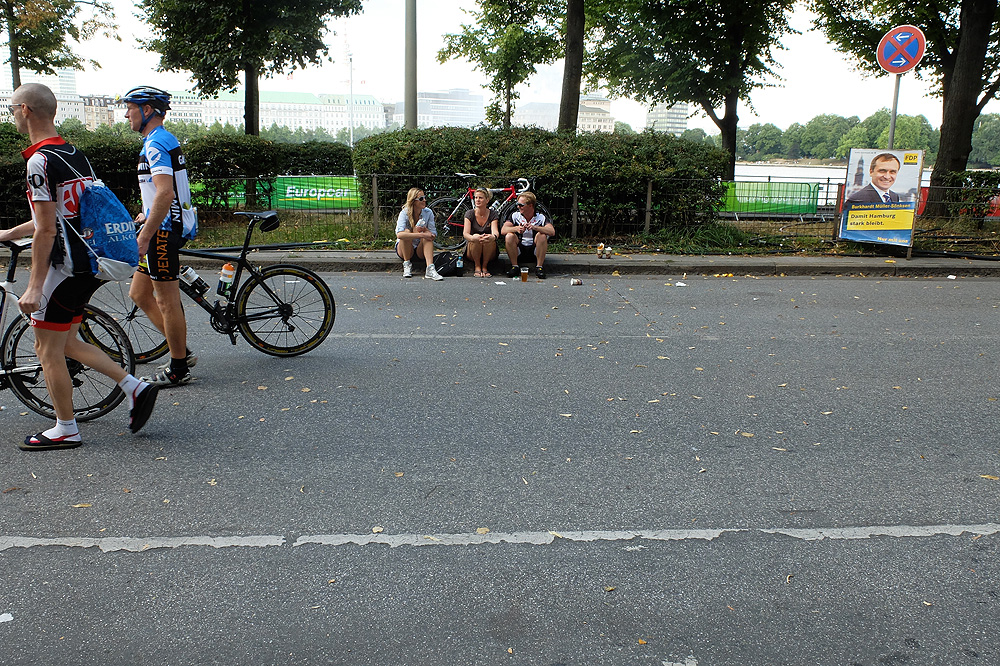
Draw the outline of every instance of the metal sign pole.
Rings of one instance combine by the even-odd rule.
[[[901,74],[896,74],[895,81],[895,87],[888,134],[888,144],[887,149],[892,151],[894,144],[894,137],[898,104],[899,92],[900,88]]]

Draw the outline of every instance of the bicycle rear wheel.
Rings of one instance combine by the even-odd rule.
[[[22,319],[9,328],[2,344],[5,363],[12,367],[23,368],[27,371],[10,376],[10,387],[20,400],[32,410],[46,417],[56,418],[41,367],[35,354],[33,329],[27,320]],[[73,404],[77,421],[87,421],[108,413],[120,404],[125,396],[115,381],[73,359],[66,359],[73,388]],[[98,347],[130,373],[134,371],[134,359],[130,343],[124,331],[111,316],[89,305],[84,314],[79,333],[81,339]]]
[[[132,346],[136,363],[145,363],[158,359],[168,353],[169,348],[163,335],[152,323],[145,314],[128,296],[130,281],[115,282],[109,281],[97,290],[91,299],[91,303],[113,317],[125,331]]]
[[[463,247],[467,242],[463,234],[464,228],[464,218],[467,211],[471,210],[471,205],[467,198],[463,198],[461,205],[456,209],[460,200],[455,197],[443,197],[431,202],[428,206],[434,214],[437,235],[434,241],[434,247],[443,250],[453,250]]]
[[[285,264],[278,264],[261,269],[259,278],[252,276],[241,285],[234,301],[238,327],[241,334],[253,347],[265,353],[276,356],[293,356],[305,353],[317,347],[329,334],[335,319],[335,304],[332,292],[319,275],[300,266]]]

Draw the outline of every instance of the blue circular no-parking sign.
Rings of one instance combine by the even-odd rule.
[[[924,34],[918,27],[910,25],[902,25],[894,28],[883,36],[877,48],[877,60],[882,69],[891,74],[900,74],[910,70],[917,65],[925,53],[926,41]]]

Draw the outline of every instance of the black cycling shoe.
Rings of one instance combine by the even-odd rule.
[[[512,265],[511,269],[507,270],[507,277],[512,278],[516,277],[520,275],[520,268],[516,265]]]
[[[546,276],[542,266],[536,266],[535,271],[536,277],[541,280],[546,278]]]

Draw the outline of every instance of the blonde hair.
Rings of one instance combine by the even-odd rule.
[[[416,206],[415,202],[418,197],[425,194],[423,189],[416,187],[412,187],[408,192],[406,202],[403,207],[403,210],[407,212],[409,230],[412,231],[417,225],[417,219]]]
[[[476,194],[482,193],[486,199],[486,203],[490,202],[492,198],[492,195],[487,188],[480,187],[475,190]]]
[[[537,199],[534,193],[529,191],[525,191],[518,195],[518,202],[522,197],[528,201],[524,202],[534,206],[537,202]]]

